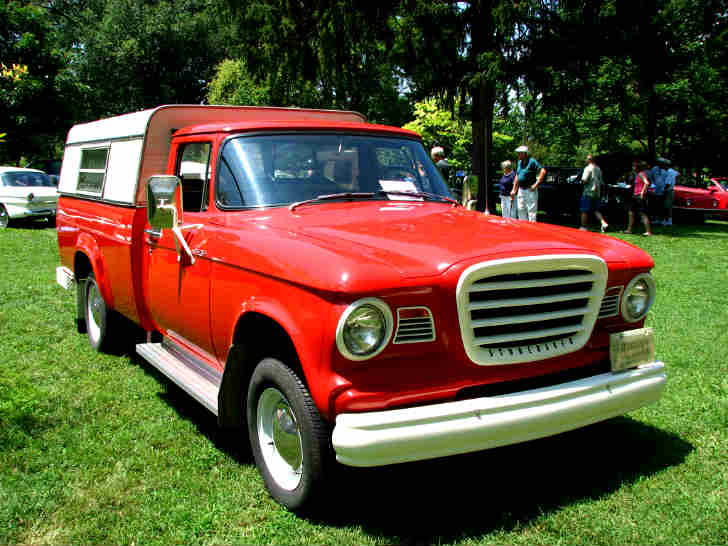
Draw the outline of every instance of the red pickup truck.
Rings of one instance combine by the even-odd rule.
[[[327,472],[334,460],[352,466],[377,466],[471,452],[560,433],[629,412],[659,399],[666,380],[663,362],[656,361],[653,334],[643,323],[656,295],[652,259],[644,251],[610,236],[486,215],[463,208],[453,199],[415,132],[369,123],[358,113],[299,109],[174,105],[74,126],[68,134],[60,180],[57,228],[60,258],[56,282],[76,290],[78,330],[87,333],[93,349],[103,350],[123,336],[120,315],[132,320],[147,332],[147,342],[136,346],[138,353],[216,415],[221,427],[246,427],[255,461],[273,498],[293,509],[301,508],[324,492]]]

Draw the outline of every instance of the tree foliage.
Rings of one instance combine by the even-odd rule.
[[[496,163],[513,155],[510,147],[527,142],[544,164],[581,164],[585,154],[612,152],[667,156],[687,167],[719,169],[728,155],[728,0],[437,0],[410,0],[364,4],[350,0],[250,0],[245,3],[220,0],[7,0],[0,5],[0,131],[8,133],[0,152],[1,160],[17,162],[23,157],[57,156],[68,129],[75,123],[169,103],[219,103],[336,108],[361,111],[373,122],[411,126],[423,134],[426,145],[443,144],[455,164],[492,179]]]
[[[425,146],[428,150],[435,146],[441,146],[445,149],[449,164],[455,168],[471,172],[472,124],[469,120],[463,120],[453,116],[450,111],[439,106],[436,99],[432,98],[415,103],[414,110],[414,120],[405,125],[404,128],[414,131],[421,135]],[[515,157],[514,151],[514,137],[502,133],[494,132],[493,136],[492,155],[498,163]],[[455,110],[459,109],[456,103]]]
[[[236,16],[235,21],[240,29],[241,40],[235,57],[243,62],[257,87],[267,89],[270,104],[277,106],[320,107],[361,111],[372,121],[402,125],[410,116],[409,101],[399,94],[399,80],[389,60],[392,37],[388,22],[394,10],[386,3],[363,4],[352,0],[321,0],[307,4],[296,0],[253,0],[244,4],[229,2]],[[217,94],[215,98],[230,102],[234,99]]]
[[[0,128],[7,133],[7,141],[0,151],[0,161],[16,163],[34,156],[53,157],[66,132],[60,129],[69,117],[69,104],[74,95],[79,92],[79,84],[68,67],[68,57],[57,45],[52,21],[45,10],[36,4],[11,0],[0,4],[0,60],[2,67],[0,74]]]
[[[272,105],[269,88],[264,84],[257,84],[248,69],[244,59],[231,60],[227,58],[218,65],[215,75],[208,88],[207,100],[212,104],[226,104],[259,106]]]
[[[79,79],[90,90],[86,115],[92,119],[172,103],[200,103],[204,100],[207,86],[213,75],[215,67],[226,55],[228,39],[235,34],[223,7],[213,0],[183,0],[178,2],[149,0],[51,0],[50,8],[68,49],[72,52],[72,66]]]

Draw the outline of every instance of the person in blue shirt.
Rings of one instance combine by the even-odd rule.
[[[532,222],[537,222],[538,198],[538,187],[542,182],[547,172],[536,159],[530,156],[528,147],[524,145],[517,148],[518,160],[514,185],[511,195],[517,195],[517,199],[518,219],[525,220]]]
[[[507,218],[517,218],[516,208],[513,204],[513,198],[511,194],[513,187],[515,177],[515,173],[512,169],[512,164],[510,160],[500,163],[504,173],[499,182],[500,196],[502,213],[502,217]]]
[[[664,159],[658,158],[655,163],[648,172],[648,177],[651,183],[649,190],[649,209],[653,224],[663,224],[665,216],[665,211],[664,200],[666,177],[667,172],[663,167]]]

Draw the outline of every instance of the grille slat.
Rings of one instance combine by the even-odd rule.
[[[607,267],[603,259],[588,255],[556,255],[487,262],[470,267],[463,274],[458,285],[458,309],[463,339],[467,353],[475,363],[484,365],[530,362],[572,352],[584,346],[590,335],[600,310],[601,301],[606,287]]]
[[[528,288],[541,288],[547,286],[560,286],[579,283],[592,282],[595,277],[592,273],[587,275],[583,275],[567,277],[561,277],[553,279],[541,279],[513,281],[504,281],[484,283],[475,283],[470,289],[470,293],[494,290],[506,290]]]
[[[567,327],[533,330],[535,331],[511,334],[504,334],[496,336],[484,336],[475,338],[475,343],[480,346],[493,345],[497,343],[508,343],[514,341],[522,341],[550,337],[563,334],[568,335],[574,334],[582,330],[582,327],[567,326]]]
[[[478,328],[488,326],[493,326],[513,324],[519,324],[525,322],[531,322],[582,315],[588,311],[588,307],[584,306],[566,311],[557,312],[532,314],[513,316],[506,316],[490,319],[480,319],[471,321],[473,328]]]
[[[587,299],[593,294],[590,292],[582,292],[523,298],[512,298],[500,300],[480,301],[468,304],[468,310],[472,311],[484,309],[491,309],[503,307],[526,306],[580,299]]]

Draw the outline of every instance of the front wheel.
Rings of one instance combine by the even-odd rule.
[[[322,489],[327,466],[331,457],[329,428],[320,415],[304,383],[292,369],[278,359],[266,358],[259,363],[254,371],[249,385],[247,401],[247,420],[251,446],[256,463],[268,490],[275,500],[292,510],[300,510],[311,503]]]

